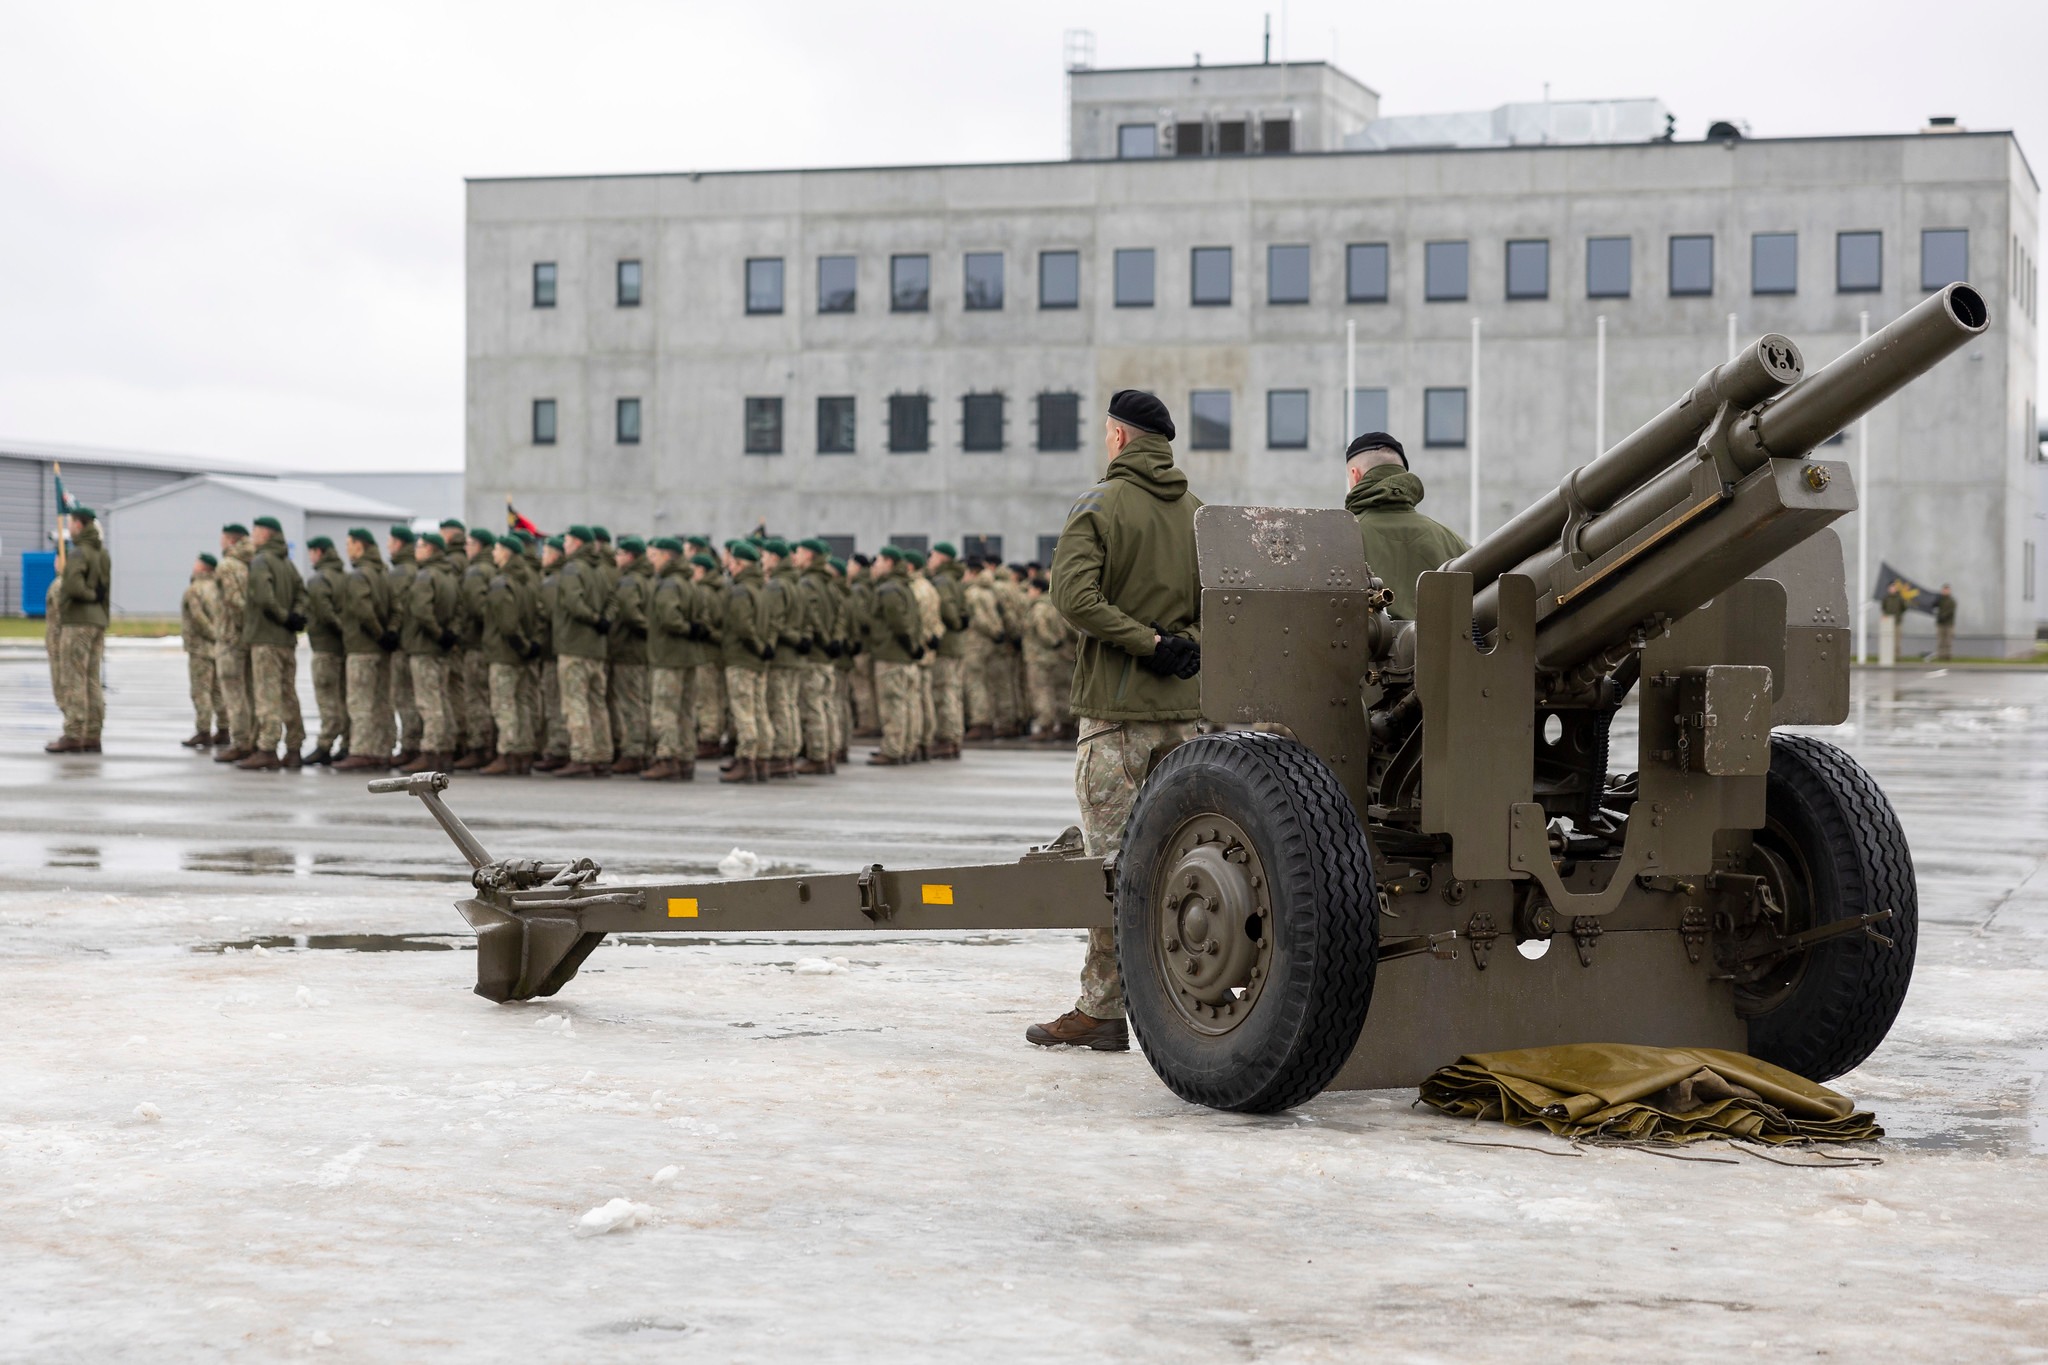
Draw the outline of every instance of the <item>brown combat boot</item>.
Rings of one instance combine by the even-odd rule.
[[[476,771],[487,766],[493,757],[486,751],[479,748],[462,753],[452,764],[452,771]]]
[[[78,752],[83,750],[83,741],[66,736],[45,744],[44,749],[45,753],[58,754]]]
[[[615,775],[630,775],[642,771],[645,765],[643,759],[636,755],[625,755],[618,758],[611,766],[611,772]]]
[[[252,754],[253,750],[247,747],[230,747],[216,752],[212,760],[217,763],[224,763],[237,764]]]
[[[591,764],[582,762],[571,762],[553,770],[553,776],[560,778],[586,778],[596,776],[601,770]]]
[[[804,757],[794,765],[793,775],[829,775],[832,770],[829,762],[822,763]]]
[[[475,770],[479,776],[500,776],[515,775],[517,770],[517,756],[501,753],[487,765]]]
[[[878,749],[868,757],[865,763],[869,766],[901,766],[910,760],[890,755],[883,751]]]
[[[283,766],[275,753],[267,751],[253,751],[233,765],[239,769],[250,771],[262,771],[279,770]]]
[[[230,745],[231,739],[230,733],[226,730],[219,730],[214,732],[211,738],[211,746],[216,748]]]
[[[323,747],[317,747],[303,757],[303,763],[308,766],[326,766],[335,761],[330,749]]]
[[[720,743],[716,740],[701,741],[697,746],[695,756],[696,760],[707,760],[721,757],[724,751]]]
[[[80,752],[96,754],[102,752],[101,740],[97,737],[89,737],[83,741]]]
[[[426,772],[444,770],[444,755],[430,751],[422,751],[411,762],[402,764],[398,771],[403,775],[414,775]]]
[[[674,780],[681,781],[694,781],[696,763],[689,760],[681,760],[676,765],[677,769]]]
[[[640,781],[661,781],[674,779],[676,768],[674,760],[663,759],[656,762],[639,772]],[[616,765],[613,771],[618,772]]]
[[[212,741],[209,732],[198,732],[180,742],[182,747],[197,749],[209,747]]]
[[[992,727],[986,724],[978,724],[968,728],[964,735],[964,740],[968,742],[977,742],[990,740],[994,733]]]
[[[333,764],[333,771],[389,770],[388,760],[365,754],[351,755]]]
[[[735,757],[723,770],[719,779],[721,784],[738,784],[755,782],[761,780],[757,773],[757,761]]]
[[[553,773],[568,763],[568,759],[559,755],[548,754],[532,761],[531,771],[543,773]]]
[[[300,752],[296,748],[287,750],[283,759],[282,766],[287,769],[301,769],[304,765],[304,760]]]
[[[1073,1046],[1102,1051],[1127,1051],[1129,1047],[1128,1025],[1125,1019],[1099,1020],[1076,1009],[1048,1023],[1031,1025],[1025,1036],[1030,1043],[1045,1047]]]

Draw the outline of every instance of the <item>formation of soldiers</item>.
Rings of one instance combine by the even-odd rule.
[[[351,530],[339,548],[326,536],[307,541],[311,573],[300,577],[274,518],[222,527],[220,553],[197,556],[181,610],[196,730],[183,744],[250,771],[329,765],[340,771],[457,769],[489,776],[639,776],[645,780],[693,780],[698,762],[719,760],[719,781],[737,783],[835,773],[856,737],[880,740],[868,764],[888,766],[959,757],[962,743],[993,738],[1070,743],[1075,725],[1068,705],[1077,636],[1053,605],[1039,567],[964,559],[946,542],[923,554],[888,545],[875,557],[837,558],[824,540],[787,541],[761,533],[714,548],[708,536],[644,539],[582,524],[545,538],[520,528],[500,535],[449,518],[435,532]],[[301,633],[309,646],[319,728],[311,749],[296,686],[296,649]]]

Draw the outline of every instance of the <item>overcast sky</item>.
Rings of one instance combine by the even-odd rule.
[[[245,3],[0,0],[0,251],[10,282],[0,294],[0,436],[204,454],[303,469],[460,467],[463,441],[463,176],[1057,158],[1063,156],[1062,30],[1092,29],[1098,66],[1257,61],[1264,4],[1177,3],[629,3]],[[1381,94],[1384,114],[1450,111],[1542,98],[1658,96],[1677,114],[1679,137],[1696,139],[1714,118],[1746,118],[1756,136],[1914,130],[1939,113],[1980,129],[2014,129],[2038,172],[2048,157],[2047,7],[2033,1],[1718,2],[1713,5],[1291,2],[1283,13],[1287,55],[1336,61]],[[1282,54],[1283,10],[1274,4],[1275,58]]]

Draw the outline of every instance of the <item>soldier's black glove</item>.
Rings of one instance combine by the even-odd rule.
[[[827,641],[824,646],[825,652],[829,658],[836,660],[845,654],[845,648],[837,641]]]
[[[772,662],[775,657],[776,651],[774,645],[763,645],[759,651],[759,656],[766,662]]]
[[[688,630],[687,638],[694,641],[707,641],[710,637],[708,629],[700,622],[690,622]]]
[[[543,651],[538,643],[527,642],[521,645],[519,651],[523,658],[530,662],[540,659]]]
[[[1193,678],[1200,669],[1200,648],[1194,641],[1174,635],[1162,635],[1152,655],[1140,658],[1139,664],[1153,674],[1163,677],[1171,676],[1183,679]]]
[[[381,650],[388,653],[397,651],[401,642],[400,636],[397,631],[386,629],[379,636],[378,643]]]
[[[935,635],[927,638],[925,646],[929,649],[935,650],[939,647],[941,637]]]
[[[644,639],[648,638],[649,632],[646,626],[640,625],[629,625],[628,630],[636,639]]]
[[[807,636],[801,639],[795,647],[799,654],[807,656],[812,653],[814,646],[812,638]]]
[[[600,617],[594,624],[594,629],[602,636],[607,636],[613,627],[610,619],[606,617]]]
[[[295,611],[288,614],[284,623],[289,631],[296,633],[303,631],[308,623],[308,618],[303,614]]]
[[[442,629],[437,636],[437,642],[440,648],[445,651],[453,648],[457,643],[459,637],[452,630]]]

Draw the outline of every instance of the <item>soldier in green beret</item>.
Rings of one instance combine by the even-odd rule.
[[[220,560],[216,573],[221,599],[221,624],[217,635],[216,676],[230,724],[227,744],[216,741],[213,761],[220,763],[240,762],[255,750],[255,716],[250,684],[251,676],[250,654],[245,635],[246,607],[250,564],[256,548],[246,525],[232,521],[222,526]]]
[[[346,568],[330,537],[316,535],[306,542],[312,572],[306,584],[306,636],[311,655],[311,669],[320,728],[313,749],[303,761],[312,765],[327,765],[344,758],[352,739],[346,697],[346,655],[342,614],[346,596]]]
[[[415,533],[405,524],[391,524],[387,544],[390,566],[387,575],[393,626],[401,634],[401,643],[393,648],[391,663],[391,701],[397,720],[397,765],[402,769],[418,759],[422,740],[423,718],[417,701],[410,668],[410,656],[402,642],[406,621],[410,614],[411,590],[418,570]]]
[[[249,562],[243,636],[249,650],[252,698],[257,716],[254,750],[235,763],[238,768],[254,771],[301,767],[304,738],[303,714],[296,688],[298,632],[307,624],[305,585],[290,557],[280,520],[265,515],[254,519],[250,538],[256,548]]]
[[[700,760],[716,759],[721,755],[728,732],[723,640],[728,583],[718,558],[707,550],[699,550],[690,556],[694,597],[693,617],[703,631],[693,639],[692,652],[694,660],[692,693],[695,707],[696,757]],[[685,544],[695,543],[702,538],[693,538]]]
[[[349,530],[345,543],[350,566],[343,582],[341,617],[345,675],[345,694],[349,710],[349,755],[333,764],[336,771],[389,770],[396,738],[392,693],[395,652],[401,643],[386,567],[373,531],[358,526]],[[397,656],[397,666],[404,667],[404,656]]]
[[[611,770],[620,776],[644,770],[652,750],[649,723],[648,599],[653,583],[653,571],[643,539],[629,535],[618,538],[613,558],[617,574],[607,613],[613,624],[607,639],[609,673],[607,694],[616,754]]]
[[[401,773],[409,774],[448,769],[454,761],[456,736],[449,698],[449,656],[459,643],[460,581],[447,557],[444,539],[438,532],[421,532],[414,544],[415,571],[410,582],[401,642],[412,681],[414,698],[423,721],[420,752],[411,763],[400,766]]]
[[[491,696],[490,665],[484,656],[484,605],[489,586],[501,571],[494,562],[495,535],[482,527],[461,531],[463,552],[449,557],[458,570],[460,609],[458,628],[459,643],[451,658],[450,694],[460,698],[456,708],[457,740],[461,752],[454,765],[456,770],[477,770],[489,765],[498,748]],[[444,536],[452,529],[444,523]]]
[[[213,554],[199,554],[181,600],[181,637],[188,664],[188,687],[196,722],[195,733],[181,744],[186,748],[203,749],[212,746],[216,729],[224,733],[228,727],[217,684],[215,658],[220,609],[218,584],[215,576],[218,560]]]
[[[765,746],[770,742],[768,683],[770,666],[776,655],[775,622],[764,609],[765,582],[759,549],[748,540],[731,540],[726,545],[726,570],[732,579],[726,597],[722,646],[725,681],[734,735],[734,754],[720,777],[722,784],[764,781]]]
[[[553,771],[559,777],[608,776],[614,755],[607,696],[606,639],[613,625],[606,613],[611,589],[592,528],[580,524],[571,526],[564,535],[564,560],[559,574],[552,628],[565,723],[570,736],[571,762]]]
[[[695,734],[690,645],[694,593],[679,539],[661,537],[649,542],[646,556],[654,575],[646,600],[649,726],[653,748],[651,761],[641,774],[643,780],[689,780],[694,776]]]
[[[536,732],[538,757],[532,766],[535,772],[551,773],[570,764],[572,754],[563,701],[563,693],[553,627],[558,616],[561,571],[565,560],[565,537],[557,535],[545,538],[542,544],[537,605],[536,637],[542,648],[539,682],[540,721]]]

